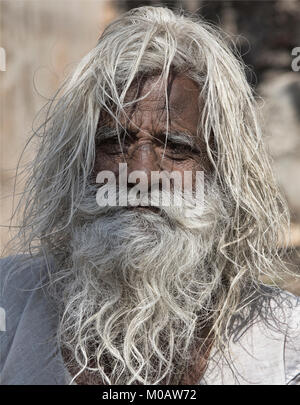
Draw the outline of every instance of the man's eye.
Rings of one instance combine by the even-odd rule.
[[[193,151],[191,146],[187,145],[179,144],[172,144],[167,147],[167,150],[169,154],[178,155],[190,154]]]
[[[128,140],[126,138],[122,140],[121,138],[121,142],[116,138],[111,138],[109,139],[103,140],[99,139],[98,142],[96,139],[96,146],[100,148],[107,153],[112,154],[120,154],[127,151],[129,144]]]
[[[125,143],[121,144],[116,140],[117,141],[107,143],[104,145],[104,149],[107,153],[116,154],[121,154],[123,150],[124,154],[127,151],[128,147],[129,146]]]

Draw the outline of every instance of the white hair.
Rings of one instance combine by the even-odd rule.
[[[94,379],[109,384],[145,384],[178,383],[194,360],[193,356],[200,350],[205,340],[202,331],[215,317],[215,305],[223,294],[222,273],[214,259],[216,244],[231,219],[224,205],[226,198],[219,193],[217,186],[209,186],[204,207],[195,206],[192,221],[187,218],[183,207],[160,207],[160,214],[121,207],[97,207],[93,187],[85,197],[74,219],[75,224],[71,238],[72,254],[64,264],[64,268],[57,273],[58,280],[51,285],[56,289],[55,295],[60,300],[63,295],[63,311],[59,331],[61,346],[70,350],[70,366],[77,371],[75,379],[88,369]]]
[[[67,263],[71,256],[76,261],[74,256],[74,219],[86,194],[95,159],[95,137],[101,111],[107,112],[120,126],[120,114],[125,114],[125,108],[139,100],[126,101],[126,95],[130,87],[140,75],[158,75],[165,85],[167,102],[167,80],[172,72],[186,75],[199,85],[199,102],[201,109],[198,125],[198,134],[205,139],[208,157],[214,169],[214,175],[220,191],[230,203],[230,218],[220,232],[215,233],[214,258],[218,271],[218,279],[222,281],[222,292],[214,303],[211,329],[217,342],[223,339],[232,318],[244,304],[245,292],[258,287],[259,276],[263,274],[272,280],[277,277],[279,268],[285,269],[279,253],[289,221],[286,205],[278,191],[263,144],[257,117],[255,98],[246,80],[242,64],[227,46],[222,38],[222,33],[200,19],[177,14],[166,8],[156,7],[140,7],[130,11],[113,22],[104,31],[97,45],[81,61],[70,78],[59,91],[60,98],[52,100],[46,120],[37,133],[40,138],[40,144],[25,191],[25,201],[23,221],[20,233],[26,250],[35,248],[37,253],[44,251],[55,256],[59,263]],[[131,364],[132,375],[140,382],[148,381],[140,369],[139,355],[136,351],[137,369]],[[182,266],[190,261],[186,252],[181,261]],[[116,350],[115,357],[124,362]]]

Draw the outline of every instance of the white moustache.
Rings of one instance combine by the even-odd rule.
[[[89,191],[84,201],[80,204],[79,209],[82,213],[91,215],[97,217],[105,215],[113,215],[117,213],[135,212],[136,215],[143,215],[152,220],[157,220],[159,216],[188,229],[199,229],[211,228],[216,221],[215,213],[217,212],[219,216],[223,214],[227,217],[227,213],[224,209],[223,204],[220,200],[220,194],[216,188],[212,186],[207,192],[203,200],[197,201],[194,195],[187,193],[183,193],[175,189],[171,191],[161,190],[157,187],[153,187],[150,192],[139,193],[129,192],[121,188],[106,187],[105,190],[116,203],[113,205],[105,205],[100,201],[101,192],[102,187],[98,188],[92,187]],[[121,201],[125,201],[125,199],[128,201],[126,206],[120,204]]]

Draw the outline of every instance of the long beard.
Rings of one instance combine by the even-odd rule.
[[[101,209],[94,207],[94,198],[87,196],[74,220],[69,249],[72,253],[64,264],[64,269],[58,273],[61,302],[63,308],[59,332],[61,344],[70,354],[71,364],[78,372],[78,376],[84,371],[104,384],[178,384],[182,376],[193,362],[194,353],[204,341],[201,331],[206,327],[215,308],[219,289],[224,288],[216,259],[218,243],[230,219],[224,203],[224,197],[215,185],[207,191],[204,207],[196,208],[192,217],[186,217],[181,208],[161,207],[160,213],[138,208],[131,209],[120,207]]]

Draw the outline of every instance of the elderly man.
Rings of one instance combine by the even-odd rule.
[[[285,204],[278,193],[262,143],[253,95],[245,79],[242,65],[221,39],[221,34],[203,22],[178,15],[165,8],[142,7],[130,11],[107,27],[95,48],[83,59],[50,107],[50,111],[38,134],[41,142],[24,195],[23,220],[19,236],[19,253],[1,261],[2,290],[1,305],[6,313],[6,331],[2,333],[1,354],[2,384],[151,384],[296,384],[300,382],[300,304],[296,297],[275,287],[269,287],[259,282],[261,274],[273,281],[280,270],[286,270],[278,252],[288,220]],[[183,204],[162,204],[162,196],[178,196]],[[197,181],[199,173],[204,173],[204,184]],[[153,181],[153,173],[164,174]]]

